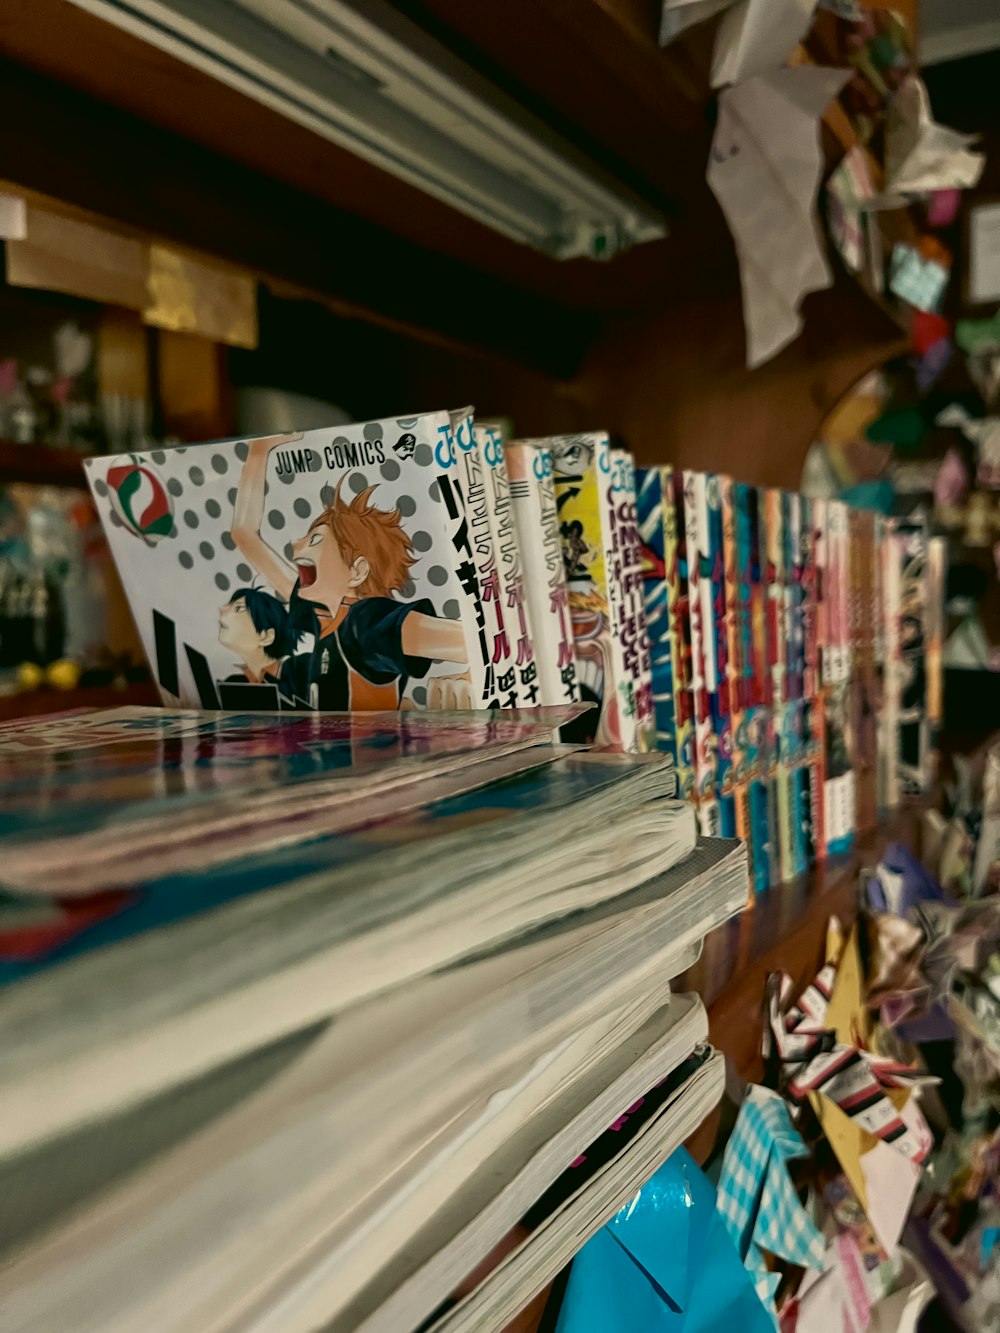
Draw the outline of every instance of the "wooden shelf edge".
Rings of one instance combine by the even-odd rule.
[[[32,717],[40,717],[81,709],[155,705],[160,701],[156,689],[151,681],[122,686],[93,686],[64,691],[48,688],[0,697],[0,722]]]
[[[83,464],[85,456],[69,448],[36,442],[23,444],[7,439],[0,439],[0,484],[21,483],[86,488]]]

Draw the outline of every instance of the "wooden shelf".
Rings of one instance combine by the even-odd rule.
[[[115,708],[129,706],[156,705],[159,701],[155,685],[151,681],[122,687],[108,686],[93,686],[64,691],[48,688],[0,697],[0,721],[7,721],[23,717],[35,717],[86,708]]]
[[[65,447],[51,446],[40,443],[20,444],[0,438],[0,485],[18,482],[51,485],[63,487],[86,487],[83,466],[84,455]]]

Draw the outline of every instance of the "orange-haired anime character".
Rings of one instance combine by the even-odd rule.
[[[407,602],[398,599],[416,559],[398,509],[384,510],[371,503],[376,487],[368,487],[349,501],[343,500],[339,483],[331,503],[292,546],[292,565],[276,553],[260,535],[269,452],[297,437],[280,436],[252,441],[237,489],[232,536],[241,551],[288,605],[295,625],[314,634],[313,648],[288,658],[282,669],[282,692],[321,710],[397,708],[408,678],[425,676],[435,662],[468,665],[467,650],[461,622],[437,617],[428,598]],[[427,697],[432,706],[471,707],[467,678],[436,679]]]

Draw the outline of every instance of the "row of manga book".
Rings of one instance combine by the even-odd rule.
[[[639,470],[637,511],[644,552],[644,589],[652,667],[657,746],[674,755],[679,789],[697,804],[702,832],[742,837],[748,844],[754,890],[792,878],[826,856],[849,850],[856,833],[869,829],[904,797],[925,793],[934,777],[934,740],[942,708],[941,653],[946,547],[921,520],[894,519],[846,505],[691,471],[660,467]]]
[[[637,753],[659,748],[672,755],[681,791],[697,804],[703,833],[742,836],[751,850],[757,889],[798,873],[875,821],[878,811],[929,782],[932,731],[940,709],[941,551],[922,526],[721,477],[663,467],[642,470],[602,432],[514,442],[467,408],[278,436],[87,460],[91,488],[165,704],[212,710],[339,710],[531,707],[586,702],[597,706],[563,737]]]
[[[208,710],[359,710],[413,708],[523,708],[591,701],[599,711],[587,724],[601,744],[635,753],[654,749],[652,684],[643,608],[642,552],[636,525],[633,463],[601,433],[514,443],[464,409],[279,436],[88,460],[88,479],[164,703]]]

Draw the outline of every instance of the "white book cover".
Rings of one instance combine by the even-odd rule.
[[[576,681],[576,666],[565,567],[563,563],[551,451],[522,442],[507,443],[505,450],[513,515],[523,571],[525,592],[533,632],[542,704],[574,703],[579,697]]]
[[[621,559],[620,573],[622,588],[620,634],[626,666],[633,680],[640,750],[655,749],[655,727],[650,642],[647,630],[644,597],[642,547],[638,523],[634,458],[627,450],[616,448],[612,450],[612,495],[613,513],[612,542],[617,544],[617,556]]]
[[[469,707],[482,699],[488,663],[474,553],[457,464],[452,418],[444,412],[285,434],[86,460],[88,481],[164,704],[198,708],[359,710],[407,707]]]
[[[492,426],[477,426],[475,432],[476,446],[481,458],[495,552],[497,557],[501,601],[507,629],[506,647],[510,654],[509,667],[497,682],[502,706],[534,707],[542,703],[533,630],[526,595],[521,557],[516,532],[502,435]]]

